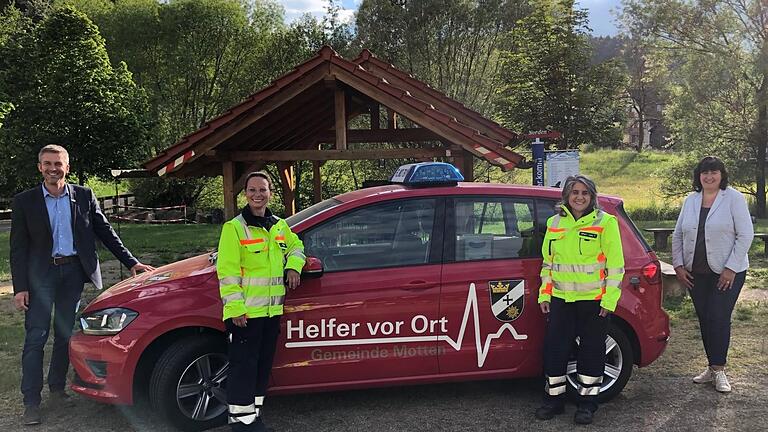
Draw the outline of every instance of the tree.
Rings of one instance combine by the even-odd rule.
[[[456,0],[419,0],[406,2],[401,6],[390,0],[365,0],[361,3],[356,20],[357,36],[356,45],[360,48],[368,48],[377,56],[412,74],[417,78],[482,114],[491,114],[494,81],[500,70],[498,58],[498,48],[503,37],[529,9],[527,2],[522,0],[496,0],[478,1]]]
[[[716,0],[705,2],[691,2],[679,0],[625,0],[623,22],[628,30],[642,36],[648,45],[659,51],[673,53],[675,62],[670,72],[673,80],[673,103],[669,112],[670,124],[676,148],[692,153],[692,161],[706,153],[713,153],[723,158],[731,168],[734,183],[756,197],[756,209],[759,217],[766,217],[766,146],[768,142],[768,33],[765,26],[768,21],[768,7],[761,0]]]
[[[10,163],[4,167],[3,179],[7,188],[19,190],[37,180],[36,163],[37,152],[44,144],[59,143],[64,145],[69,149],[73,172],[81,183],[93,176],[109,177],[109,168],[131,165],[147,156],[145,119],[146,103],[144,93],[135,86],[124,62],[113,68],[107,56],[104,42],[95,26],[85,15],[70,7],[64,7],[53,12],[36,26],[33,32],[20,31],[11,36],[3,48],[2,85],[15,108],[7,117],[0,139],[0,144]]]
[[[515,130],[556,130],[564,135],[555,143],[561,148],[574,148],[586,144],[614,146],[620,142],[623,111],[619,100],[626,81],[620,62],[614,59],[593,65],[590,60],[592,53],[588,39],[587,16],[584,10],[574,9],[572,0],[542,0],[535,3],[535,10],[528,16],[519,21],[509,35],[506,49],[502,54],[502,70],[498,87],[497,107],[499,115],[507,126]]]

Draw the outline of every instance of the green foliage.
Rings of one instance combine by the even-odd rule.
[[[574,8],[573,0],[559,0],[555,2],[542,0],[532,2],[534,9],[532,13],[519,21],[509,35],[506,48],[501,54],[502,70],[497,89],[497,111],[506,126],[514,130],[554,130],[562,133],[563,137],[555,142],[559,148],[574,148],[586,144],[616,147],[621,141],[621,125],[623,121],[623,107],[618,103],[626,82],[621,63],[616,60],[606,61],[595,65],[591,64],[592,49],[589,44],[586,11]]]
[[[60,143],[69,149],[72,169],[81,183],[93,176],[108,177],[110,168],[132,165],[147,157],[145,118],[147,107],[143,91],[136,87],[124,63],[112,67],[97,28],[85,15],[70,7],[64,7],[55,11],[33,28],[24,26],[12,34],[2,49],[2,85],[15,108],[7,117],[0,135],[0,146],[7,158],[1,167],[4,194],[8,195],[37,181],[36,159],[39,148],[50,143]]]
[[[691,154],[687,157],[693,160],[707,154],[714,154],[726,160],[734,184],[755,195],[759,215],[764,217],[766,196],[765,173],[766,146],[768,142],[768,56],[768,38],[764,28],[765,6],[762,0],[703,2],[690,2],[682,0],[627,0],[624,9],[624,24],[630,31],[642,37],[645,44],[654,48],[657,55],[675,56],[666,72],[670,81],[670,102],[667,117],[675,148]]]
[[[135,194],[136,206],[159,207],[183,204],[206,210],[213,208],[219,208],[223,206],[221,179],[205,178],[180,179],[171,177],[155,177],[143,179],[134,179],[130,181],[130,191]]]
[[[489,114],[492,108],[493,83],[500,70],[498,58],[498,45],[504,34],[512,28],[517,20],[525,15],[529,9],[527,2],[522,0],[491,0],[487,1],[439,0],[408,1],[402,7],[389,0],[365,0],[360,5],[356,19],[357,35],[356,44],[361,48],[367,48],[380,58],[384,59],[480,113]]]

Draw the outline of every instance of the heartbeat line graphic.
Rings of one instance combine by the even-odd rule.
[[[379,344],[388,344],[410,342],[419,342],[442,341],[448,343],[454,350],[460,351],[471,312],[474,321],[475,341],[478,368],[483,366],[489,352],[491,342],[501,337],[505,331],[509,332],[515,340],[526,340],[529,336],[519,334],[510,323],[503,324],[496,332],[486,335],[485,342],[481,340],[480,331],[479,310],[475,284],[471,282],[459,334],[455,340],[447,335],[388,337],[361,339],[343,339],[305,342],[289,342],[285,343],[286,348],[362,345]]]

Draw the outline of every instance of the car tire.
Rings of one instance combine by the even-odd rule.
[[[606,342],[605,372],[603,376],[603,381],[598,398],[599,403],[605,402],[617,396],[623,389],[631,376],[634,363],[634,354],[631,345],[627,336],[622,329],[613,324],[609,324],[607,333]],[[575,395],[576,389],[576,358],[575,355],[569,360],[567,371],[568,390]],[[578,337],[575,345],[578,345]]]
[[[223,336],[207,335],[198,335],[179,340],[169,346],[157,361],[150,378],[149,397],[152,407],[161,414],[174,426],[183,431],[200,431],[225,424],[227,419],[226,390],[225,386],[228,369],[228,360],[226,354],[226,346]]]

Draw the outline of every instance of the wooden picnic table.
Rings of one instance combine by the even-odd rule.
[[[674,228],[645,228],[644,230],[654,234],[654,249],[660,251],[665,251],[668,247],[668,237],[674,232]],[[762,240],[764,244],[764,255],[768,257],[768,233],[754,233],[754,238]]]
[[[661,251],[667,250],[668,246],[668,237],[674,232],[674,228],[647,228],[643,229],[654,234],[654,249]]]

